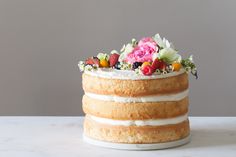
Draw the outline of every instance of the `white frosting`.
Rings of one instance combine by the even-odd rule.
[[[88,116],[93,120],[99,123],[107,124],[112,125],[130,126],[148,126],[146,125],[153,126],[157,126],[173,124],[177,124],[182,122],[188,119],[188,114],[184,114],[186,115],[179,116],[174,118],[160,119],[141,120],[116,120],[104,118],[92,116],[90,115],[86,115]]]
[[[134,71],[130,70],[119,70],[107,68],[99,68],[98,70],[90,71],[85,71],[86,74],[97,77],[112,79],[130,80],[137,80],[150,79],[154,79],[170,77],[178,75],[184,73],[185,71],[186,70],[182,69],[181,70],[177,72],[173,72],[165,74],[159,74],[161,75],[155,74],[148,76],[137,74]]]
[[[139,97],[124,97],[108,95],[102,95],[91,93],[86,93],[84,94],[91,98],[106,101],[110,101],[124,103],[131,103],[144,102],[142,103],[148,102],[152,102],[169,101],[177,101],[181,100],[187,96],[188,96],[189,90],[185,90],[185,91],[175,94],[161,95],[145,96]]]

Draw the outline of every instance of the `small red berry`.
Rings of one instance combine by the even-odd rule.
[[[160,60],[156,59],[155,59],[152,64],[152,68],[155,70],[159,68],[160,66],[160,62],[161,64]]]
[[[165,69],[166,67],[166,63],[164,61],[156,59],[157,60],[154,60],[153,64],[152,62],[152,67],[154,71],[157,69]]]
[[[147,65],[142,68],[142,73],[147,76],[148,76],[152,75],[154,71],[151,65]]]
[[[95,65],[99,66],[99,59],[96,57],[92,57],[88,58],[85,62],[85,64],[90,65]]]
[[[162,69],[166,69],[166,65],[167,66],[165,62],[163,60],[160,65],[159,69],[164,70]]]
[[[91,58],[89,58],[84,62],[88,65],[93,65],[94,62],[93,61]]]
[[[111,54],[109,59],[110,67],[111,67],[115,66],[118,61],[120,55],[116,53],[112,54]]]

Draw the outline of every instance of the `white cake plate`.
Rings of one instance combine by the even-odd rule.
[[[188,143],[189,141],[190,143],[190,135],[187,137],[183,139],[175,141],[162,143],[146,144],[130,144],[116,143],[101,141],[90,138],[84,135],[83,136],[83,140],[88,143],[94,145],[102,147],[117,149],[128,150],[150,150],[165,149],[180,146]]]

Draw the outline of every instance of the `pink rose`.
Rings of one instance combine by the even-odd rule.
[[[156,51],[157,49],[158,51],[157,47],[158,49],[157,44],[154,40],[153,38],[147,37],[142,39],[141,39],[138,44],[138,46],[142,46],[146,45]]]
[[[152,57],[153,53],[155,53],[158,49],[157,43],[151,38],[143,38],[143,39],[139,41],[138,45],[134,48],[132,52],[128,54],[125,60],[127,62],[133,64],[135,62],[150,62],[152,61]]]

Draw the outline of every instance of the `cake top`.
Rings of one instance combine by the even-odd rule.
[[[145,37],[138,41],[134,39],[129,43],[123,46],[119,52],[116,50],[111,50],[110,54],[106,53],[98,53],[98,55],[89,58],[84,61],[80,61],[78,65],[81,71],[84,71],[93,75],[103,75],[111,78],[116,77],[118,74],[120,79],[121,76],[128,77],[132,77],[136,78],[140,77],[147,78],[159,78],[171,76],[175,75],[179,73],[186,72],[193,74],[198,79],[197,70],[195,64],[194,64],[192,55],[186,59],[182,58],[171,42],[164,38],[162,39],[158,33],[154,37]]]

